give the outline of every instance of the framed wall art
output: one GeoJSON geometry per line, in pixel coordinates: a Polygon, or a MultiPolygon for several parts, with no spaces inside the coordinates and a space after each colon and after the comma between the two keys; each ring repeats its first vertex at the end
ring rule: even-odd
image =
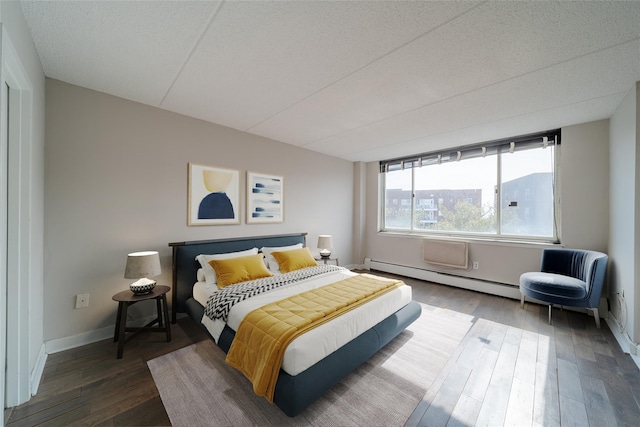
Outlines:
{"type": "Polygon", "coordinates": [[[237,170],[206,166],[197,164],[189,163],[188,180],[188,225],[192,226],[199,225],[209,225],[240,224],[240,172],[237,170]]]}
{"type": "Polygon", "coordinates": [[[284,221],[284,196],[283,177],[253,172],[247,172],[247,196],[246,207],[247,205],[246,220],[247,224],[256,223],[276,223],[284,221]]]}

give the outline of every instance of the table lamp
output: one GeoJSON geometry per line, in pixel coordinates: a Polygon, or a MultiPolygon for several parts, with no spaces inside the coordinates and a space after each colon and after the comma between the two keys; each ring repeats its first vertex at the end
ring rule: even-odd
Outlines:
{"type": "Polygon", "coordinates": [[[332,236],[330,235],[319,235],[318,240],[317,246],[320,250],[320,256],[323,258],[329,258],[331,254],[331,251],[333,247],[332,236]]]}
{"type": "Polygon", "coordinates": [[[158,251],[144,251],[142,252],[136,252],[128,254],[124,277],[127,279],[140,279],[130,285],[130,290],[137,295],[142,295],[150,293],[156,285],[156,281],[147,278],[161,275],[161,269],[158,251]]]}

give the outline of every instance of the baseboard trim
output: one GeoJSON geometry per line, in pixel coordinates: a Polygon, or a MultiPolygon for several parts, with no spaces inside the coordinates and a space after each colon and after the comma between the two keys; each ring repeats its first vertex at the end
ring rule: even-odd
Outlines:
{"type": "Polygon", "coordinates": [[[114,327],[107,327],[91,331],[85,332],[75,335],[45,342],[47,354],[51,354],[71,349],[106,339],[110,337],[113,338],[114,331],[114,327]]]}
{"type": "Polygon", "coordinates": [[[371,270],[377,270],[423,280],[485,293],[520,300],[520,292],[518,286],[507,284],[470,278],[448,274],[407,266],[369,259],[365,259],[365,265],[371,270]]]}
{"type": "MultiPolygon", "coordinates": [[[[71,336],[48,341],[45,342],[46,352],[47,354],[51,354],[71,349],[96,342],[114,337],[115,323],[114,325],[86,332],[71,336]]],[[[143,326],[156,318],[156,315],[151,315],[146,317],[127,322],[127,326],[143,326]]]]}
{"type": "Polygon", "coordinates": [[[621,349],[624,353],[629,354],[636,365],[640,368],[640,358],[638,354],[639,346],[638,344],[633,342],[630,338],[621,328],[617,320],[611,311],[605,319],[606,322],[612,332],[618,343],[621,349]]]}
{"type": "Polygon", "coordinates": [[[47,358],[48,355],[46,351],[46,347],[44,343],[42,343],[37,358],[35,365],[31,373],[30,381],[30,385],[31,395],[35,396],[38,390],[42,377],[47,358]]]}

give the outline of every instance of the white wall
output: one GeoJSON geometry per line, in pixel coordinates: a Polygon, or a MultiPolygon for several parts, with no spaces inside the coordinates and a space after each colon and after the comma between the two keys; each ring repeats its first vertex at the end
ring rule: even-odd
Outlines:
{"type": "MultiPolygon", "coordinates": [[[[31,120],[27,137],[21,149],[21,164],[23,184],[11,191],[17,191],[24,198],[21,202],[20,219],[24,231],[20,243],[21,260],[28,268],[22,273],[20,286],[28,297],[28,301],[20,306],[20,310],[28,310],[28,325],[22,325],[21,334],[26,334],[28,351],[20,354],[20,358],[28,358],[28,372],[19,372],[19,376],[30,376],[37,383],[39,375],[35,372],[42,361],[43,329],[43,234],[44,167],[45,98],[45,77],[32,38],[25,22],[19,2],[9,2],[1,1],[0,6],[0,23],[3,29],[3,36],[8,37],[18,58],[19,66],[32,87],[30,92],[31,120]]],[[[29,390],[19,392],[19,402],[28,398],[29,390]]],[[[4,319],[6,307],[2,306],[0,315],[4,319]]],[[[5,384],[0,384],[3,391],[5,384]]],[[[9,300],[9,304],[17,303],[9,300]]]]}
{"type": "Polygon", "coordinates": [[[354,261],[358,264],[362,264],[365,257],[366,237],[366,228],[368,212],[366,203],[367,193],[367,183],[366,178],[367,164],[362,162],[354,162],[354,208],[353,231],[353,241],[354,247],[353,256],[354,261]]]}
{"type": "MultiPolygon", "coordinates": [[[[97,329],[112,336],[117,306],[111,298],[113,294],[128,288],[129,281],[123,278],[127,253],[140,250],[156,250],[160,251],[163,273],[157,282],[170,285],[171,252],[168,243],[178,241],[301,232],[308,232],[307,243],[314,251],[318,234],[333,234],[335,251],[342,265],[351,263],[353,211],[353,163],[224,127],[107,95],[47,78],[47,106],[45,188],[45,297],[46,301],[44,338],[48,349],[62,349],[64,337],[81,337],[67,342],[76,345],[99,335],[87,336],[97,329]],[[280,224],[247,225],[244,221],[245,200],[241,200],[243,224],[187,227],[187,174],[189,162],[240,170],[243,196],[246,170],[284,176],[285,221],[280,224]],[[80,293],[90,293],[90,308],[74,310],[74,297],[80,293]]],[[[134,317],[142,317],[147,309],[135,305],[134,317]]]]}
{"type": "MultiPolygon", "coordinates": [[[[568,247],[591,249],[607,252],[608,198],[608,120],[594,122],[563,128],[561,136],[561,163],[560,167],[562,243],[568,247]]],[[[479,262],[480,269],[465,271],[455,270],[454,273],[470,278],[514,285],[518,285],[520,273],[539,270],[542,245],[534,245],[473,241],[470,244],[470,259],[479,262]]],[[[452,270],[437,270],[422,261],[421,237],[414,236],[410,237],[378,232],[378,162],[370,162],[367,166],[367,210],[366,257],[375,260],[433,271],[452,272],[452,270]]]]}
{"type": "Polygon", "coordinates": [[[561,203],[562,243],[568,247],[597,250],[606,253],[608,249],[609,195],[609,120],[604,120],[562,128],[561,169],[561,203]]]}
{"type": "Polygon", "coordinates": [[[640,273],[639,260],[640,229],[639,224],[640,218],[638,184],[640,173],[638,166],[640,139],[640,109],[637,104],[640,100],[640,83],[636,83],[626,96],[611,118],[610,133],[610,205],[609,248],[610,254],[609,273],[611,312],[625,329],[629,339],[636,343],[640,342],[640,294],[637,289],[638,277],[640,273]],[[624,294],[624,300],[620,304],[617,297],[624,294]]]}

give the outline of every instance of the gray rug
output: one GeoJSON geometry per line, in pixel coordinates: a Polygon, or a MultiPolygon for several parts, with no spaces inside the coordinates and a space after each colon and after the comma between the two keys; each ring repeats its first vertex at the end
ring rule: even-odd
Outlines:
{"type": "Polygon", "coordinates": [[[421,400],[471,326],[472,317],[444,309],[424,305],[421,317],[395,339],[295,418],[289,418],[275,406],[254,394],[250,383],[242,374],[224,363],[225,354],[210,340],[200,342],[149,361],[148,364],[166,410],[173,426],[402,426],[421,400]]]}

